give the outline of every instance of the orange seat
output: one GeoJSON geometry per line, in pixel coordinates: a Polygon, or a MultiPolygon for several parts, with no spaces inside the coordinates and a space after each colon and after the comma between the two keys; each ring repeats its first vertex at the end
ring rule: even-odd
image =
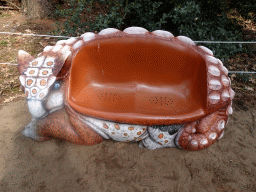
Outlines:
{"type": "Polygon", "coordinates": [[[74,57],[72,64],[67,97],[69,105],[76,111],[84,115],[107,120],[125,123],[147,125],[162,125],[184,123],[198,119],[206,114],[207,83],[206,64],[204,60],[200,55],[190,52],[188,48],[171,42],[167,40],[163,40],[138,36],[131,36],[127,37],[116,37],[104,39],[96,39],[83,46],[74,57]]]}

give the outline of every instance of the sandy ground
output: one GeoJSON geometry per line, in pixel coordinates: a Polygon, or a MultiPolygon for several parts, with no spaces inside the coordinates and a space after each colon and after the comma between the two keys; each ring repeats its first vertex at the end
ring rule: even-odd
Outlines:
{"type": "Polygon", "coordinates": [[[256,157],[255,122],[256,110],[236,107],[234,113],[231,117],[223,138],[213,145],[205,150],[193,152],[186,151],[175,148],[158,149],[153,151],[139,148],[136,143],[130,143],[126,144],[110,141],[104,141],[103,143],[93,146],[78,146],[64,141],[52,140],[44,142],[36,142],[22,136],[21,132],[26,124],[30,123],[30,116],[25,101],[21,100],[3,106],[0,110],[0,115],[1,119],[0,126],[0,192],[7,192],[27,191],[32,192],[42,191],[53,192],[71,192],[76,191],[103,192],[114,191],[131,192],[160,192],[164,191],[168,192],[191,191],[209,191],[213,192],[218,191],[256,191],[256,157]]]}

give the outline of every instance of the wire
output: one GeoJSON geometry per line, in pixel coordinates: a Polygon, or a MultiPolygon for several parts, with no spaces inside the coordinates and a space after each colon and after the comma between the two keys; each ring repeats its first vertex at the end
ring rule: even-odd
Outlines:
{"type": "MultiPolygon", "coordinates": [[[[256,41],[193,41],[196,43],[217,43],[232,44],[256,44],[256,41]]],[[[32,34],[19,33],[5,32],[0,32],[0,34],[5,34],[16,35],[20,35],[35,36],[47,37],[60,38],[71,38],[73,37],[65,36],[60,36],[48,35],[32,34]]],[[[75,37],[73,38],[77,38],[79,37],[75,37]]]]}
{"type": "Polygon", "coordinates": [[[256,72],[252,72],[244,71],[230,71],[227,73],[240,73],[244,74],[242,73],[249,74],[256,74],[256,72]]]}
{"type": "Polygon", "coordinates": [[[246,42],[240,41],[242,42],[236,41],[193,41],[196,43],[216,43],[231,44],[255,44],[256,42],[254,41],[244,41],[246,42]]]}
{"type": "MultiPolygon", "coordinates": [[[[256,74],[256,72],[240,71],[230,71],[227,73],[241,73],[244,74],[242,73],[249,74],[256,74]]],[[[19,64],[9,63],[0,63],[0,64],[5,65],[16,65],[16,66],[19,64]]]]}
{"type": "MultiPolygon", "coordinates": [[[[61,38],[70,38],[72,37],[64,36],[60,36],[48,35],[32,34],[17,33],[7,32],[0,32],[0,34],[6,34],[15,35],[19,35],[36,36],[46,37],[61,38]]],[[[255,41],[247,42],[239,41],[241,42],[237,41],[239,42],[233,41],[193,41],[196,43],[219,43],[234,44],[232,43],[239,44],[244,44],[248,43],[251,44],[255,43],[256,45],[256,42],[255,41]]],[[[256,74],[256,72],[240,71],[229,71],[229,73],[234,73],[251,74],[256,74]]],[[[9,63],[0,63],[2,65],[17,65],[19,64],[9,63]]],[[[73,37],[76,38],[78,37],[73,37]]]]}

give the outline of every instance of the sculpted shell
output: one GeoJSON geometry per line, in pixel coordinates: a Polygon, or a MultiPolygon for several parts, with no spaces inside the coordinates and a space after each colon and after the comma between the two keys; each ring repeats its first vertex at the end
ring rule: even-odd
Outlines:
{"type": "Polygon", "coordinates": [[[35,59],[24,51],[19,51],[18,57],[20,80],[28,102],[28,107],[33,120],[24,128],[23,135],[39,141],[55,138],[66,140],[76,144],[91,145],[99,143],[106,139],[112,139],[118,141],[138,141],[140,146],[152,149],[167,147],[177,147],[189,150],[199,150],[209,146],[222,137],[228,120],[228,115],[232,114],[231,102],[234,96],[227,70],[219,59],[214,57],[212,51],[203,46],[196,46],[192,40],[183,36],[174,37],[170,32],[158,30],[149,33],[146,29],[139,27],[131,27],[122,31],[112,28],[105,29],[96,34],[88,32],[79,37],[60,41],[54,46],[47,46],[41,54],[35,59]]]}

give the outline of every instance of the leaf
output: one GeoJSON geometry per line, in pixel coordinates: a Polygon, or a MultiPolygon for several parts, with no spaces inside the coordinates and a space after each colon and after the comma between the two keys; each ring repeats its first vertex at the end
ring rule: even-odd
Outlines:
{"type": "Polygon", "coordinates": [[[8,98],[4,100],[4,103],[8,103],[12,101],[13,101],[14,98],[18,98],[14,96],[9,98],[8,98]]]}
{"type": "Polygon", "coordinates": [[[256,84],[256,79],[251,77],[249,80],[250,81],[254,84],[256,84]]]}
{"type": "Polygon", "coordinates": [[[251,87],[245,86],[245,89],[250,91],[254,91],[255,90],[251,87]]]}
{"type": "Polygon", "coordinates": [[[231,81],[232,81],[236,78],[236,74],[232,74],[231,77],[231,81]]]}
{"type": "Polygon", "coordinates": [[[27,33],[31,33],[33,32],[29,29],[26,29],[25,32],[27,33]]]}

